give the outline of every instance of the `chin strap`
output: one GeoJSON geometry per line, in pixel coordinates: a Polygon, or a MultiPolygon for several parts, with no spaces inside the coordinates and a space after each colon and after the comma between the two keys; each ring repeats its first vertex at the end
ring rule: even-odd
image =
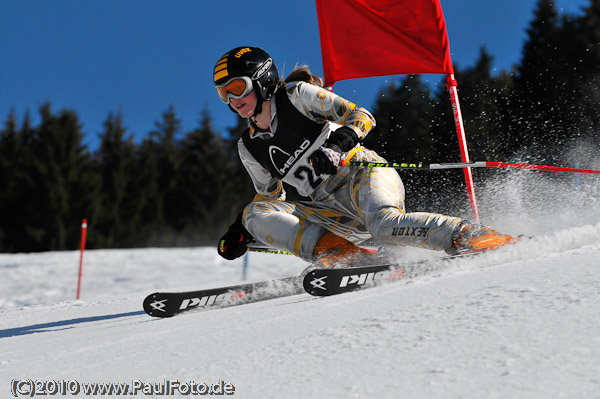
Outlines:
{"type": "Polygon", "coordinates": [[[264,101],[261,95],[257,91],[257,96],[256,94],[257,99],[257,103],[253,113],[252,117],[255,118],[262,112],[262,105],[264,101]]]}

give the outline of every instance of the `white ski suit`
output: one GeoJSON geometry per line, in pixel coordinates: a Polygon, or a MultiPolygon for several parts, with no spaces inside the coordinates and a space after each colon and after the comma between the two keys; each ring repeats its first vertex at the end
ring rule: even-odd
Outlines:
{"type": "MultiPolygon", "coordinates": [[[[406,213],[404,203],[405,193],[402,181],[394,168],[379,168],[338,167],[337,174],[316,176],[307,159],[315,150],[320,148],[333,131],[343,125],[352,129],[362,140],[375,125],[375,120],[368,111],[323,88],[304,82],[295,82],[279,88],[270,100],[271,114],[270,132],[260,132],[250,127],[238,142],[239,155],[253,182],[257,195],[244,209],[243,224],[256,240],[265,245],[291,252],[310,262],[314,260],[313,250],[318,240],[328,230],[358,244],[371,238],[385,246],[394,245],[405,245],[436,250],[447,250],[451,248],[453,235],[462,219],[424,212],[406,213]],[[282,181],[292,186],[307,200],[293,202],[286,201],[282,181]]],[[[377,153],[358,145],[342,155],[342,159],[351,160],[385,162],[377,153]]]]}

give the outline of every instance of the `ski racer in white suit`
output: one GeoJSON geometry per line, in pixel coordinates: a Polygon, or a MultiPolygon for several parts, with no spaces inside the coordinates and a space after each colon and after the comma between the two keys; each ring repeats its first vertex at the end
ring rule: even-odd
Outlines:
{"type": "Polygon", "coordinates": [[[374,117],[366,110],[321,87],[323,82],[304,66],[294,70],[284,81],[280,80],[274,61],[263,49],[252,47],[238,47],[228,52],[217,62],[214,72],[214,83],[220,97],[232,110],[248,120],[250,125],[238,142],[239,155],[253,182],[257,195],[246,207],[219,242],[218,253],[229,260],[246,253],[248,243],[255,240],[264,245],[290,252],[309,262],[318,263],[323,267],[359,264],[372,258],[372,252],[355,245],[371,238],[384,246],[404,245],[456,253],[494,248],[516,241],[514,237],[500,234],[491,228],[472,224],[459,218],[424,212],[407,213],[404,204],[404,187],[396,170],[391,168],[361,168],[354,166],[340,167],[340,160],[386,162],[377,153],[362,146],[361,141],[375,125],[374,117]],[[307,200],[287,202],[283,182],[292,186],[307,200]]]}

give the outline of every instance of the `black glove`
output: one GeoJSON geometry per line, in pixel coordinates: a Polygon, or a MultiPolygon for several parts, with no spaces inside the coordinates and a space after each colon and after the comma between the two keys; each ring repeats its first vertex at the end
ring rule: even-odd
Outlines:
{"type": "Polygon", "coordinates": [[[218,251],[219,255],[228,260],[232,260],[242,256],[247,250],[247,243],[255,241],[251,234],[245,228],[242,223],[242,213],[240,213],[237,219],[229,228],[227,232],[220,240],[218,246],[218,251]]]}
{"type": "Polygon", "coordinates": [[[325,146],[321,146],[321,147],[310,155],[308,159],[309,163],[313,168],[317,176],[320,176],[322,174],[332,175],[337,173],[337,165],[339,165],[341,157],[341,150],[338,148],[330,148],[325,146]]]}
{"type": "Polygon", "coordinates": [[[342,153],[349,151],[356,146],[359,141],[358,137],[354,130],[346,126],[342,126],[331,133],[324,145],[314,152],[308,157],[308,161],[313,168],[317,176],[324,174],[332,175],[337,173],[337,166],[339,165],[342,153]]]}

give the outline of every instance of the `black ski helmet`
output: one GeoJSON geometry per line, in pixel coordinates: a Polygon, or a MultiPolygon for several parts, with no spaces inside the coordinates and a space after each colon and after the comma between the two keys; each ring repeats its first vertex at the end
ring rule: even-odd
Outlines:
{"type": "Polygon", "coordinates": [[[279,81],[279,74],[276,66],[271,56],[261,48],[247,47],[237,47],[224,54],[215,65],[213,78],[215,86],[221,85],[236,77],[241,77],[245,76],[250,78],[259,100],[257,106],[257,110],[264,100],[269,100],[277,88],[279,81]]]}

